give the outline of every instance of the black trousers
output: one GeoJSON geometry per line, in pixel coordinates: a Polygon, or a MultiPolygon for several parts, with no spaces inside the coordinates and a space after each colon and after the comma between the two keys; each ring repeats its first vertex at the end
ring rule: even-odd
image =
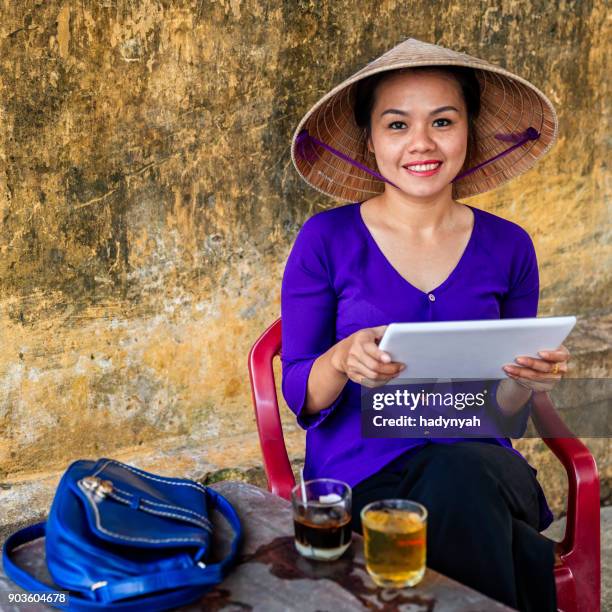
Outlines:
{"type": "Polygon", "coordinates": [[[554,542],[538,532],[539,518],[538,483],[526,461],[511,451],[499,445],[475,441],[463,441],[450,444],[431,443],[421,448],[411,450],[353,488],[353,529],[362,534],[360,511],[368,503],[383,498],[406,498],[423,504],[428,509],[427,543],[427,566],[521,612],[557,612],[554,573],[554,542]]]}

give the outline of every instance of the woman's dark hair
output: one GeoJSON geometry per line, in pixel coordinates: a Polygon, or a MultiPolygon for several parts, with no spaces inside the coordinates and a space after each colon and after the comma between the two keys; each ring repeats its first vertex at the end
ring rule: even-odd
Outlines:
{"type": "Polygon", "coordinates": [[[356,123],[359,127],[365,130],[368,137],[371,133],[371,115],[375,102],[376,89],[382,82],[399,72],[411,71],[418,72],[429,72],[433,70],[446,73],[456,79],[460,86],[467,112],[468,126],[468,144],[466,162],[476,153],[475,121],[480,112],[480,96],[481,92],[480,85],[473,68],[458,66],[420,66],[411,68],[386,71],[372,75],[357,82],[355,87],[353,111],[356,123]]]}

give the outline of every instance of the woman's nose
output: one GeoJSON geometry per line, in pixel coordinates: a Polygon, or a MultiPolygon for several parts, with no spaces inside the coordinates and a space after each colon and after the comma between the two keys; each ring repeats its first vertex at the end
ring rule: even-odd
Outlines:
{"type": "Polygon", "coordinates": [[[435,144],[431,137],[427,126],[413,126],[413,127],[409,134],[409,138],[407,144],[408,151],[426,151],[435,148],[435,144]]]}

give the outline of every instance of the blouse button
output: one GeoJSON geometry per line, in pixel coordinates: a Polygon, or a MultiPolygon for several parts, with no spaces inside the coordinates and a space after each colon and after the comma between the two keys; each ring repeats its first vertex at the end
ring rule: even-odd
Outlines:
{"type": "Polygon", "coordinates": [[[429,295],[428,293],[428,297],[430,301],[434,302],[436,298],[435,297],[434,295],[430,293],[429,295]]]}

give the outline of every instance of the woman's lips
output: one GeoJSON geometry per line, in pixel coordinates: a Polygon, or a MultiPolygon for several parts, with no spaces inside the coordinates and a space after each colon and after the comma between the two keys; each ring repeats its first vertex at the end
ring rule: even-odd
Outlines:
{"type": "MultiPolygon", "coordinates": [[[[442,162],[439,162],[436,168],[426,171],[418,171],[411,168],[407,166],[403,166],[405,170],[412,175],[420,177],[428,177],[437,174],[442,166],[442,162]]],[[[430,165],[432,164],[427,164],[430,165]]]]}

